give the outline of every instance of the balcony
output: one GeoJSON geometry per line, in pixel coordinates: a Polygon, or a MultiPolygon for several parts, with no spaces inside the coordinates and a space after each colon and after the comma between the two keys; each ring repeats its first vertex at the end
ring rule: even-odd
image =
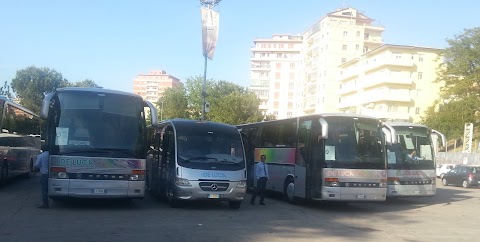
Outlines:
{"type": "Polygon", "coordinates": [[[342,86],[337,92],[338,95],[343,95],[356,92],[358,89],[357,85],[356,85],[352,83],[351,83],[347,85],[342,85],[342,86]]]}
{"type": "Polygon", "coordinates": [[[355,67],[354,69],[350,69],[343,72],[340,76],[338,81],[342,82],[350,80],[359,76],[359,74],[355,67]]]}
{"type": "Polygon", "coordinates": [[[406,102],[408,103],[412,101],[411,97],[407,94],[400,93],[380,92],[376,91],[373,91],[369,92],[364,92],[360,98],[358,100],[358,104],[365,104],[379,102],[387,102],[385,101],[394,102],[406,102]]]}
{"type": "Polygon", "coordinates": [[[337,105],[337,109],[345,109],[354,108],[359,105],[358,104],[357,98],[353,97],[352,98],[344,99],[339,103],[337,105]]]}
{"type": "Polygon", "coordinates": [[[410,85],[414,84],[412,79],[408,77],[404,78],[396,77],[392,78],[386,77],[374,77],[370,78],[366,77],[359,82],[359,88],[366,88],[383,85],[399,84],[406,85],[410,85]]]}
{"type": "Polygon", "coordinates": [[[371,37],[365,37],[364,40],[365,43],[383,43],[383,41],[382,37],[375,37],[369,36],[371,37]]]}
{"type": "Polygon", "coordinates": [[[372,61],[366,65],[365,64],[364,71],[366,72],[380,68],[386,66],[408,67],[414,67],[414,61],[410,59],[404,59],[392,57],[387,57],[389,58],[383,58],[379,59],[376,61],[372,61]]]}

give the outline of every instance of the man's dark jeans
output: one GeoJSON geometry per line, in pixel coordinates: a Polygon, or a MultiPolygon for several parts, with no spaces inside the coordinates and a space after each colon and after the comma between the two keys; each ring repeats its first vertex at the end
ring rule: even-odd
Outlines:
{"type": "Polygon", "coordinates": [[[267,177],[262,177],[257,180],[257,184],[256,191],[252,194],[251,203],[253,204],[255,201],[257,195],[261,196],[260,197],[260,204],[263,204],[264,202],[265,193],[266,189],[267,177]]]}
{"type": "Polygon", "coordinates": [[[42,174],[41,177],[41,185],[42,199],[43,205],[47,206],[49,205],[48,194],[48,179],[49,175],[47,174],[42,174]]]}

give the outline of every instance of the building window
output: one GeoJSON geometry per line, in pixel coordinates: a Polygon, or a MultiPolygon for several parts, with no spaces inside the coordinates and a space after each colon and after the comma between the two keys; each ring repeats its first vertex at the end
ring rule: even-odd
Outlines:
{"type": "Polygon", "coordinates": [[[422,72],[418,72],[418,80],[424,79],[423,78],[423,73],[422,72]]]}
{"type": "Polygon", "coordinates": [[[415,109],[415,114],[418,114],[416,115],[420,114],[420,109],[421,108],[417,107],[415,109]]]}
{"type": "Polygon", "coordinates": [[[281,73],[280,72],[276,72],[275,77],[277,80],[281,78],[281,73]]]}
{"type": "Polygon", "coordinates": [[[359,50],[359,46],[360,47],[358,43],[355,48],[357,50],[359,50]]]}
{"type": "Polygon", "coordinates": [[[279,102],[274,102],[274,108],[278,108],[279,106],[279,102]]]}
{"type": "Polygon", "coordinates": [[[287,112],[287,117],[290,118],[292,117],[292,112],[287,112]]]}
{"type": "Polygon", "coordinates": [[[277,58],[282,58],[282,54],[278,53],[277,56],[277,58]]]}
{"type": "Polygon", "coordinates": [[[280,87],[280,82],[275,82],[275,89],[279,89],[280,87]]]}
{"type": "Polygon", "coordinates": [[[293,73],[289,73],[289,80],[294,80],[295,78],[295,74],[293,73]]]}
{"type": "Polygon", "coordinates": [[[282,49],[284,48],[284,44],[282,42],[280,45],[279,43],[279,48],[282,49]]]}
{"type": "Polygon", "coordinates": [[[360,37],[360,31],[357,31],[356,33],[356,37],[360,37]]]}
{"type": "Polygon", "coordinates": [[[288,48],[291,49],[295,48],[294,47],[294,45],[292,44],[288,44],[288,48]]]}
{"type": "Polygon", "coordinates": [[[342,45],[342,50],[346,51],[347,49],[347,45],[342,45]]]}
{"type": "Polygon", "coordinates": [[[341,63],[345,63],[346,62],[346,58],[342,58],[341,61],[341,63]]]}
{"type": "Polygon", "coordinates": [[[276,63],[276,68],[279,69],[281,68],[281,63],[276,63]]]}
{"type": "Polygon", "coordinates": [[[419,62],[423,62],[423,55],[419,55],[419,62]]]}
{"type": "Polygon", "coordinates": [[[343,31],[343,35],[344,39],[346,37],[348,37],[348,31],[343,31]]]}
{"type": "Polygon", "coordinates": [[[274,95],[275,100],[276,99],[279,99],[280,95],[279,92],[275,92],[274,95]]]}
{"type": "Polygon", "coordinates": [[[295,63],[290,63],[290,69],[295,69],[295,63]]]}

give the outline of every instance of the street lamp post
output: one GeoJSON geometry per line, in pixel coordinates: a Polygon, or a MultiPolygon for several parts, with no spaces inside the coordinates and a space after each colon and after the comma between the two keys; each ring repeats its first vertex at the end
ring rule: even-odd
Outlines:
{"type": "MultiPolygon", "coordinates": [[[[215,26],[211,14],[209,19],[204,19],[203,10],[202,11],[202,38],[203,44],[204,66],[204,78],[202,88],[202,113],[201,120],[205,120],[206,106],[206,86],[207,64],[207,58],[213,59],[213,51],[215,47],[216,37],[218,29],[218,22],[215,26]],[[204,25],[204,20],[205,22],[206,25],[204,25]],[[211,34],[216,33],[213,35],[211,34]],[[213,38],[214,39],[208,39],[213,38]]],[[[202,7],[208,11],[215,13],[212,9],[219,4],[218,3],[222,0],[200,0],[202,7]]],[[[218,18],[218,13],[216,15],[218,18]]]]}

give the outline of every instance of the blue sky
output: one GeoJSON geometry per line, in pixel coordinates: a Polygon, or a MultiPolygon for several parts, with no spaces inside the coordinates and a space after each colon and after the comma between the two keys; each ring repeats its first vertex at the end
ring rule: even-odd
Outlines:
{"type": "MultiPolygon", "coordinates": [[[[55,69],[71,82],[91,79],[106,88],[132,92],[132,79],[138,74],[160,69],[185,81],[188,77],[203,75],[204,61],[202,54],[200,9],[200,0],[158,0],[154,1],[88,0],[77,1],[71,0],[18,0],[0,2],[0,84],[15,77],[16,71],[31,65],[55,69]]],[[[226,80],[246,87],[249,83],[251,47],[255,38],[270,38],[272,34],[300,34],[328,13],[344,6],[349,6],[357,9],[386,28],[383,35],[385,43],[442,48],[447,47],[446,38],[452,38],[467,28],[480,27],[480,19],[477,14],[480,7],[480,2],[467,0],[445,1],[426,0],[416,1],[352,0],[348,1],[330,0],[222,0],[216,8],[220,13],[219,37],[213,61],[208,61],[207,77],[217,80],[226,80]]]]}

